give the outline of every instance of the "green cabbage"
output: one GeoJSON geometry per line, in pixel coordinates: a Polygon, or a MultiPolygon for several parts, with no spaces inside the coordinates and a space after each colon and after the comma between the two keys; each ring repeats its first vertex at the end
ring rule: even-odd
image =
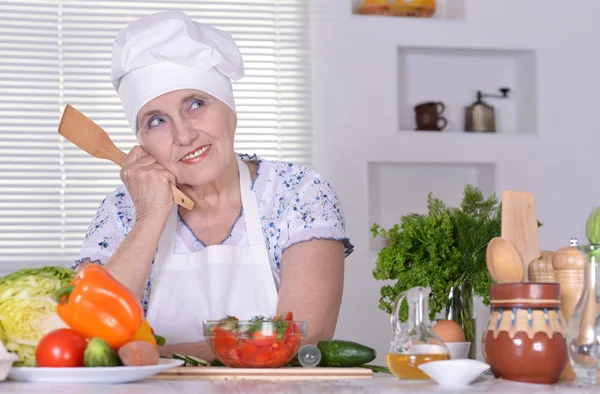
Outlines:
{"type": "Polygon", "coordinates": [[[51,266],[33,269],[23,269],[12,273],[0,278],[0,338],[8,351],[16,353],[19,357],[14,366],[36,366],[35,353],[37,344],[43,336],[54,329],[68,327],[57,314],[55,297],[57,290],[70,282],[75,276],[74,271],[63,267],[51,266]]]}

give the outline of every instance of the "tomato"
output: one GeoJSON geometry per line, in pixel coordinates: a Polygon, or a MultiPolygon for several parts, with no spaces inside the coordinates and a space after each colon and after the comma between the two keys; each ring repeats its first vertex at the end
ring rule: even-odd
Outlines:
{"type": "Polygon", "coordinates": [[[231,348],[227,349],[224,349],[224,351],[219,352],[219,357],[222,362],[227,365],[240,365],[240,360],[238,356],[237,352],[235,348],[231,348]]]}
{"type": "Polygon", "coordinates": [[[38,367],[83,367],[84,352],[87,346],[87,338],[73,330],[64,328],[52,331],[43,337],[38,344],[36,350],[36,363],[38,367]]]}
{"type": "Polygon", "coordinates": [[[254,332],[248,337],[245,332],[242,336],[236,332],[232,332],[220,327],[215,328],[212,340],[212,347],[216,357],[223,363],[230,367],[243,367],[247,368],[254,367],[278,367],[284,365],[292,359],[302,340],[302,332],[295,322],[292,312],[288,312],[284,317],[275,316],[271,320],[281,333],[284,326],[283,334],[279,337],[270,329],[266,332],[259,330],[254,332]]]}
{"type": "Polygon", "coordinates": [[[272,347],[262,347],[257,350],[254,360],[254,362],[255,366],[260,367],[270,366],[271,354],[272,347]]]}
{"type": "Polygon", "coordinates": [[[241,361],[246,363],[251,362],[254,358],[254,356],[258,349],[252,342],[245,342],[240,344],[240,345],[237,349],[238,356],[241,361]]]}
{"type": "Polygon", "coordinates": [[[274,365],[281,365],[286,363],[292,358],[292,354],[289,349],[290,349],[285,342],[283,345],[273,349],[273,350],[270,356],[270,363],[274,365]]]}
{"type": "Polygon", "coordinates": [[[237,340],[234,334],[229,332],[221,327],[216,327],[214,331],[215,333],[215,340],[214,338],[215,347],[226,349],[226,348],[235,347],[237,340]]]}
{"type": "Polygon", "coordinates": [[[271,346],[279,341],[275,335],[264,335],[260,332],[258,331],[252,334],[251,343],[255,346],[259,347],[266,346],[271,346]]]}

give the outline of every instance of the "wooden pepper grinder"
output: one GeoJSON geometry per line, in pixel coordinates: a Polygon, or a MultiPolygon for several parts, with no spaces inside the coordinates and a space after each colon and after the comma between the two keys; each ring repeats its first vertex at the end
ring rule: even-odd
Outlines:
{"type": "MultiPolygon", "coordinates": [[[[573,238],[570,242],[570,246],[557,250],[553,258],[552,263],[555,273],[556,282],[560,284],[561,306],[562,312],[567,324],[570,316],[581,296],[584,288],[584,268],[586,257],[577,249],[577,240],[573,238]]],[[[568,362],[561,375],[560,380],[572,381],[577,377],[568,362]]]]}
{"type": "Polygon", "coordinates": [[[528,266],[528,278],[529,282],[538,283],[556,283],[555,272],[553,265],[553,258],[555,254],[554,252],[545,250],[541,252],[541,256],[531,262],[528,266]]]}

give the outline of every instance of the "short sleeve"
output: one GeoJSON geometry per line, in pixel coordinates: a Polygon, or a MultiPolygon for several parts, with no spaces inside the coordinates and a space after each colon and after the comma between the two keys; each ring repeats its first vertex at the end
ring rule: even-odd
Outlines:
{"type": "Polygon", "coordinates": [[[282,251],[295,244],[316,239],[340,240],[344,243],[346,256],[350,255],[354,248],[346,232],[342,208],[336,194],[330,184],[317,175],[313,173],[306,176],[306,180],[293,195],[293,200],[288,208],[288,238],[282,247],[282,251]]]}
{"type": "Polygon", "coordinates": [[[86,233],[78,258],[70,268],[74,269],[81,263],[87,259],[94,263],[103,265],[109,259],[126,236],[125,226],[123,224],[123,213],[118,207],[114,199],[109,196],[102,201],[93,220],[91,222],[86,233]]]}

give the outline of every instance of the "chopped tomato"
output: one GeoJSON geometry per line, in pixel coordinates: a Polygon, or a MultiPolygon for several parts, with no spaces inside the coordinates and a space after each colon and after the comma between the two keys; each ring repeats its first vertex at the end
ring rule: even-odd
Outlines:
{"type": "Polygon", "coordinates": [[[285,343],[284,346],[281,346],[273,350],[270,356],[270,363],[278,365],[282,365],[290,361],[294,353],[291,352],[289,347],[285,343]]]}
{"type": "Polygon", "coordinates": [[[287,340],[286,345],[290,346],[290,348],[295,349],[298,347],[301,341],[301,336],[299,335],[293,335],[287,340]]]}
{"type": "Polygon", "coordinates": [[[211,340],[213,350],[217,358],[224,364],[230,367],[256,367],[260,368],[279,367],[289,362],[299,348],[302,337],[301,329],[293,321],[293,314],[289,312],[284,316],[269,318],[258,317],[252,320],[249,330],[238,330],[238,321],[234,321],[231,317],[222,320],[220,325],[214,328],[214,335],[211,340]],[[262,323],[271,323],[267,332],[263,330],[262,323]]]}
{"type": "Polygon", "coordinates": [[[275,335],[265,335],[261,332],[256,332],[252,334],[251,340],[253,345],[258,347],[267,346],[271,346],[276,343],[277,343],[278,339],[275,335]]]}
{"type": "Polygon", "coordinates": [[[237,365],[240,363],[240,359],[237,353],[236,348],[222,348],[218,350],[215,350],[215,354],[222,363],[226,365],[237,365]]]}
{"type": "Polygon", "coordinates": [[[216,327],[214,331],[215,331],[215,347],[229,348],[235,346],[237,340],[234,334],[220,327],[216,327]]]}
{"type": "Polygon", "coordinates": [[[237,349],[237,353],[239,358],[242,362],[252,362],[256,353],[258,349],[259,348],[252,343],[252,342],[245,341],[239,345],[237,349]]]}
{"type": "Polygon", "coordinates": [[[262,347],[257,350],[254,360],[255,365],[260,367],[270,365],[269,361],[271,360],[272,347],[262,347]]]}

